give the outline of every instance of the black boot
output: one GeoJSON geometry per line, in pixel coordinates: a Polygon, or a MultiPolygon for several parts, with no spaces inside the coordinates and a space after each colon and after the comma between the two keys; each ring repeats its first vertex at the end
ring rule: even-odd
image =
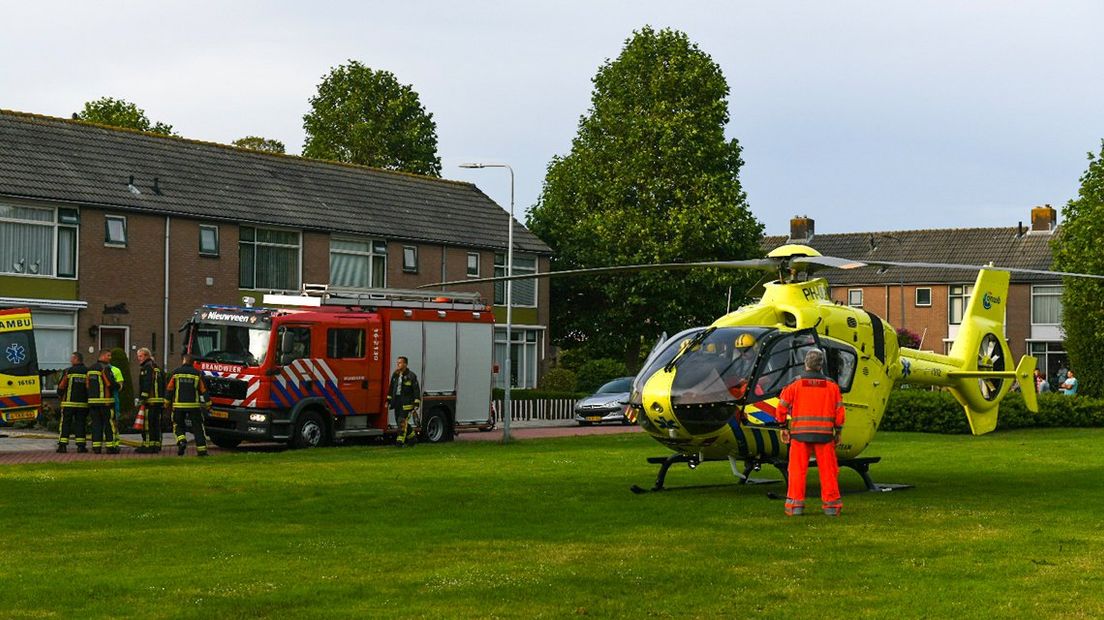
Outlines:
{"type": "Polygon", "coordinates": [[[178,442],[177,447],[177,456],[184,456],[187,448],[187,443],[182,441],[183,442],[178,442]]]}
{"type": "Polygon", "coordinates": [[[82,444],[77,444],[77,452],[80,453],[85,453],[89,452],[85,444],[81,443],[82,444]]]}
{"type": "Polygon", "coordinates": [[[66,453],[67,451],[67,444],[59,442],[56,449],[56,453],[66,453]]]}
{"type": "Polygon", "coordinates": [[[120,454],[120,449],[121,448],[117,447],[112,446],[114,447],[109,447],[107,450],[107,454],[111,454],[115,455],[120,454]]]}
{"type": "Polygon", "coordinates": [[[102,448],[95,445],[92,449],[93,453],[97,454],[101,454],[102,452],[102,448]]]}

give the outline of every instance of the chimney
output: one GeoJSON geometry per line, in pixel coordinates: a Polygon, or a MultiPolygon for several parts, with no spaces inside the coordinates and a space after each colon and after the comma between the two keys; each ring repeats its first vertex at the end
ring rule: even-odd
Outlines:
{"type": "Polygon", "coordinates": [[[812,241],[814,234],[814,220],[810,218],[807,216],[794,216],[790,221],[791,228],[789,240],[792,242],[808,242],[812,241]]]}
{"type": "Polygon", "coordinates": [[[1037,234],[1050,234],[1055,230],[1057,223],[1057,211],[1048,204],[1042,206],[1038,206],[1031,209],[1031,232],[1037,234]]]}

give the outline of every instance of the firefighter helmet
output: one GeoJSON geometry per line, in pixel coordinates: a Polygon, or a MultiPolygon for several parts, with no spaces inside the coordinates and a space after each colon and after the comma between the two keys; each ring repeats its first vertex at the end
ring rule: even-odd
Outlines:
{"type": "Polygon", "coordinates": [[[737,348],[748,348],[754,346],[756,342],[755,337],[749,333],[743,333],[736,338],[733,345],[737,348]]]}

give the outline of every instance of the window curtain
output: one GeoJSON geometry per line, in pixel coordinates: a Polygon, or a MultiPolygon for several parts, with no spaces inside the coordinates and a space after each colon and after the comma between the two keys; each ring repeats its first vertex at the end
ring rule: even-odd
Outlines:
{"type": "Polygon", "coordinates": [[[53,255],[54,251],[54,227],[8,222],[0,222],[0,273],[15,273],[33,275],[54,275],[53,255]]]}

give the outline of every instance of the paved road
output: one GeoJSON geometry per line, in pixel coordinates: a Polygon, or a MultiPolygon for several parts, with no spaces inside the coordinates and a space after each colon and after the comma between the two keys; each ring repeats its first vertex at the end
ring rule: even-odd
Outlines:
{"type": "MultiPolygon", "coordinates": [[[[0,428],[0,465],[23,463],[87,461],[111,460],[122,458],[150,459],[176,457],[175,441],[171,434],[165,434],[163,438],[164,448],[161,454],[139,454],[134,451],[140,440],[138,435],[122,435],[123,444],[120,455],[77,454],[75,445],[70,444],[68,453],[60,454],[54,452],[57,444],[55,435],[39,430],[23,430],[0,428]]],[[[640,432],[641,428],[634,426],[603,426],[581,427],[570,421],[527,421],[511,423],[511,435],[515,440],[555,437],[640,432]]],[[[503,433],[500,428],[489,432],[464,432],[457,436],[457,441],[501,441],[503,433]]],[[[287,449],[283,444],[248,444],[235,450],[246,450],[256,452],[281,451],[287,449]]],[[[195,457],[194,446],[190,444],[186,456],[195,457]]],[[[212,445],[211,454],[215,456],[224,451],[212,445]]]]}

